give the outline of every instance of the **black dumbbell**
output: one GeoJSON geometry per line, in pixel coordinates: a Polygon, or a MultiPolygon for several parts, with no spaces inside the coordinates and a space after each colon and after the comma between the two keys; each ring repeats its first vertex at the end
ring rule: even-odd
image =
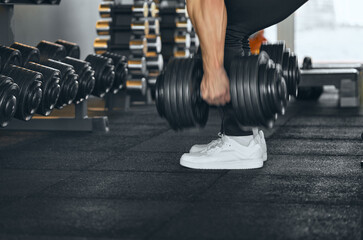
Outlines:
{"type": "Polygon", "coordinates": [[[160,53],[162,45],[160,36],[154,35],[150,35],[150,34],[145,37],[146,36],[133,36],[129,43],[129,48],[133,56],[138,56],[140,57],[145,55],[149,52],[155,52],[160,53]]]}
{"type": "Polygon", "coordinates": [[[129,45],[129,49],[133,55],[142,56],[146,54],[147,52],[147,41],[146,37],[142,36],[137,37],[133,36],[131,40],[130,38],[129,45]]]}
{"type": "Polygon", "coordinates": [[[3,74],[13,79],[15,83],[19,86],[20,91],[17,103],[17,108],[14,117],[22,120],[26,121],[30,120],[35,113],[38,108],[41,101],[42,95],[42,89],[41,91],[42,83],[42,78],[43,78],[41,73],[30,70],[14,65],[11,65],[4,69],[3,74]]]}
{"type": "Polygon", "coordinates": [[[144,20],[148,22],[148,34],[146,35],[159,35],[160,33],[160,23],[158,19],[154,19],[150,18],[144,20]]]}
{"type": "MultiPolygon", "coordinates": [[[[110,40],[109,38],[96,38],[94,41],[94,50],[96,54],[100,55],[107,51],[109,47],[108,48],[110,40]]],[[[121,49],[127,49],[127,47],[123,48],[121,49]]]]}
{"type": "Polygon", "coordinates": [[[140,57],[138,58],[129,58],[128,61],[128,70],[131,75],[147,75],[147,71],[146,58],[144,57],[140,57]]]}
{"type": "Polygon", "coordinates": [[[170,5],[165,5],[161,7],[160,7],[155,4],[151,4],[149,8],[151,17],[159,17],[161,20],[161,28],[165,28],[172,27],[176,17],[184,17],[182,18],[188,17],[185,5],[174,6],[170,5]]]}
{"type": "Polygon", "coordinates": [[[75,99],[77,95],[79,87],[79,83],[78,80],[79,76],[77,75],[73,66],[62,62],[67,55],[66,49],[63,45],[43,40],[37,46],[40,52],[40,64],[60,70],[60,76],[61,76],[59,84],[61,89],[60,91],[60,95],[56,104],[56,108],[60,109],[67,105],[71,104],[75,99]]]}
{"type": "Polygon", "coordinates": [[[126,77],[128,73],[127,65],[127,61],[126,57],[119,54],[108,52],[101,54],[105,57],[113,59],[115,76],[114,82],[110,90],[111,93],[115,94],[120,90],[124,88],[126,84],[126,77]]]}
{"type": "Polygon", "coordinates": [[[191,54],[190,49],[185,48],[176,46],[174,46],[173,51],[173,56],[176,58],[187,58],[191,56],[191,54]]]}
{"type": "Polygon", "coordinates": [[[13,65],[22,66],[22,58],[21,54],[19,50],[1,45],[0,46],[0,57],[2,61],[1,62],[0,68],[0,72],[4,71],[8,66],[13,65]]]}
{"type": "Polygon", "coordinates": [[[153,52],[160,53],[162,49],[162,46],[161,37],[157,35],[154,34],[150,34],[146,36],[146,45],[147,49],[146,52],[153,52]]]}
{"type": "Polygon", "coordinates": [[[127,79],[126,84],[126,89],[129,94],[132,95],[138,94],[142,96],[145,96],[147,91],[147,81],[145,76],[143,75],[134,75],[129,79],[127,79]]]}
{"type": "Polygon", "coordinates": [[[100,15],[103,17],[108,15],[111,16],[111,14],[115,18],[120,18],[120,20],[116,19],[116,20],[121,21],[125,19],[125,16],[130,17],[147,17],[149,12],[149,8],[147,2],[137,2],[133,5],[129,4],[116,4],[102,3],[99,8],[100,15]]]}
{"type": "MultiPolygon", "coordinates": [[[[313,87],[299,87],[298,94],[296,98],[299,100],[310,100],[315,101],[319,99],[323,92],[323,86],[317,86],[313,87]]],[[[312,59],[309,57],[305,57],[303,61],[302,68],[302,69],[306,70],[313,69],[312,63],[312,59]]]]}
{"type": "Polygon", "coordinates": [[[112,87],[114,82],[115,76],[113,61],[111,58],[109,58],[99,55],[93,54],[89,54],[85,60],[86,61],[90,63],[95,72],[95,80],[96,80],[94,89],[92,93],[95,96],[102,97],[107,93],[109,92],[112,87]]]}
{"type": "Polygon", "coordinates": [[[112,22],[111,20],[98,20],[96,23],[96,28],[97,34],[101,36],[105,36],[110,35],[110,31],[112,22]]]}
{"type": "Polygon", "coordinates": [[[46,116],[48,116],[51,112],[55,106],[58,100],[60,93],[61,88],[59,84],[61,76],[59,70],[32,62],[28,62],[24,67],[33,71],[41,73],[43,75],[42,82],[42,99],[40,104],[36,111],[36,113],[46,116]]]}
{"type": "Polygon", "coordinates": [[[193,27],[191,22],[190,19],[182,18],[178,18],[175,23],[176,30],[190,32],[192,32],[193,27]]]}
{"type": "Polygon", "coordinates": [[[57,102],[55,106],[56,108],[61,109],[65,106],[70,104],[73,102],[77,95],[79,86],[78,80],[78,76],[75,72],[73,66],[62,62],[51,59],[49,59],[45,61],[44,60],[43,64],[50,67],[57,69],[60,71],[60,95],[57,102]]]}
{"type": "Polygon", "coordinates": [[[87,99],[93,91],[96,82],[95,77],[95,72],[92,67],[90,63],[86,61],[80,60],[80,48],[78,44],[60,39],[55,42],[65,47],[67,57],[61,60],[62,62],[70,65],[74,67],[75,72],[78,76],[78,81],[79,85],[77,94],[73,102],[77,104],[87,99]]]}
{"type": "Polygon", "coordinates": [[[17,107],[17,103],[19,95],[19,88],[17,84],[9,77],[2,75],[0,75],[0,126],[2,127],[6,127],[11,119],[13,118],[16,112],[17,107]]]}
{"type": "Polygon", "coordinates": [[[40,63],[44,63],[45,62],[49,59],[57,60],[58,61],[64,59],[67,55],[67,53],[65,47],[62,45],[47,41],[43,40],[37,45],[37,47],[40,52],[40,63]]]}
{"type": "MultiPolygon", "coordinates": [[[[149,21],[146,19],[142,20],[138,19],[132,19],[130,24],[118,25],[114,24],[111,20],[101,20],[97,21],[96,26],[96,30],[98,35],[102,36],[106,36],[111,35],[118,39],[127,38],[125,39],[130,39],[128,35],[127,37],[127,32],[128,34],[137,35],[148,35],[150,31],[149,21]]],[[[154,27],[156,26],[151,25],[151,30],[156,28],[154,27]]]]}
{"type": "Polygon", "coordinates": [[[298,85],[300,81],[300,72],[297,58],[295,54],[291,52],[286,47],[284,42],[280,42],[275,44],[271,44],[265,43],[261,45],[260,51],[265,51],[270,57],[274,62],[281,65],[283,70],[283,75],[286,81],[287,86],[289,95],[296,97],[298,92],[298,85]]]}
{"type": "Polygon", "coordinates": [[[28,62],[32,62],[39,63],[40,61],[40,53],[38,49],[34,47],[26,45],[21,43],[15,42],[9,47],[19,50],[22,56],[22,61],[23,59],[22,66],[28,65],[27,64],[28,62]]]}
{"type": "Polygon", "coordinates": [[[92,92],[95,86],[95,76],[94,78],[95,73],[91,66],[89,62],[85,61],[75,58],[67,56],[67,57],[62,60],[62,62],[70,65],[74,67],[75,72],[78,76],[78,89],[77,94],[73,101],[74,103],[78,104],[83,101],[87,99],[92,92]]]}
{"type": "MultiPolygon", "coordinates": [[[[282,68],[274,63],[264,51],[257,55],[236,57],[231,65],[229,74],[230,80],[230,89],[231,101],[236,118],[241,125],[246,126],[259,126],[272,127],[278,114],[284,114],[287,103],[287,94],[286,83],[282,75],[282,68]]],[[[164,72],[157,79],[155,93],[155,99],[157,108],[159,115],[167,120],[172,128],[176,130],[196,126],[203,126],[207,123],[209,106],[202,98],[200,92],[200,85],[203,74],[202,60],[198,57],[194,58],[182,59],[174,59],[170,60],[164,72]]]]}
{"type": "Polygon", "coordinates": [[[148,71],[153,70],[155,70],[162,71],[164,64],[163,56],[162,55],[155,52],[148,52],[146,55],[145,59],[146,61],[146,67],[148,71]]]}
{"type": "Polygon", "coordinates": [[[99,13],[101,18],[111,18],[111,8],[113,7],[114,3],[113,1],[108,1],[106,2],[102,2],[99,6],[99,13]]]}
{"type": "Polygon", "coordinates": [[[132,52],[132,54],[141,55],[139,56],[146,54],[148,48],[147,47],[147,39],[143,36],[135,36],[128,32],[125,32],[125,35],[122,35],[122,38],[116,37],[117,40],[113,39],[115,43],[112,43],[110,38],[109,37],[97,38],[94,40],[94,47],[96,54],[102,54],[107,51],[110,50],[116,51],[115,50],[121,51],[132,52]]]}
{"type": "Polygon", "coordinates": [[[78,59],[80,58],[80,48],[78,44],[71,42],[59,39],[54,43],[56,43],[62,45],[63,45],[66,51],[66,56],[67,56],[78,59]]]}
{"type": "Polygon", "coordinates": [[[159,76],[160,75],[160,71],[156,70],[154,71],[149,71],[147,78],[146,76],[147,80],[147,87],[149,88],[151,92],[151,96],[154,101],[155,99],[155,84],[156,86],[157,79],[159,76]]]}
{"type": "Polygon", "coordinates": [[[60,74],[59,70],[44,65],[38,64],[40,60],[40,53],[38,49],[34,47],[27,45],[19,43],[14,43],[11,47],[18,49],[21,53],[23,60],[23,67],[34,71],[42,74],[43,78],[41,78],[42,84],[42,99],[36,112],[36,113],[47,116],[50,114],[55,105],[58,100],[60,92],[60,74]]]}
{"type": "Polygon", "coordinates": [[[150,27],[149,22],[146,18],[145,20],[133,20],[129,28],[133,34],[138,35],[148,35],[150,32],[150,27]]]}
{"type": "Polygon", "coordinates": [[[174,43],[178,46],[179,46],[190,49],[191,44],[192,41],[190,33],[182,31],[176,31],[174,34],[174,43]]]}

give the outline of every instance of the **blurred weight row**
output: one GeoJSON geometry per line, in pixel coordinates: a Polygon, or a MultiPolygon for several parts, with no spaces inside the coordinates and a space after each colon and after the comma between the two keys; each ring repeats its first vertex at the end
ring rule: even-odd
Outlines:
{"type": "Polygon", "coordinates": [[[97,22],[96,29],[99,36],[94,43],[95,52],[99,54],[108,51],[128,56],[129,60],[129,70],[128,79],[143,79],[147,84],[147,88],[154,90],[155,84],[157,77],[164,68],[164,62],[166,62],[172,57],[189,57],[198,50],[199,42],[198,38],[193,30],[191,22],[188,17],[184,1],[136,1],[132,4],[124,4],[120,1],[103,1],[99,7],[99,12],[102,19],[97,22]]]}
{"type": "Polygon", "coordinates": [[[98,97],[102,97],[109,92],[114,94],[123,89],[132,92],[144,92],[147,84],[139,79],[135,80],[126,80],[127,71],[127,64],[132,71],[141,71],[145,66],[143,61],[131,60],[127,61],[126,57],[115,53],[105,52],[101,55],[93,54],[88,55],[85,60],[80,60],[80,49],[77,44],[61,40],[54,42],[42,41],[35,47],[15,42],[10,46],[4,46],[0,45],[0,126],[5,127],[13,117],[26,121],[30,120],[35,113],[37,113],[45,116],[49,115],[54,108],[61,109],[65,106],[73,103],[78,104],[86,99],[91,95],[98,97]]]}

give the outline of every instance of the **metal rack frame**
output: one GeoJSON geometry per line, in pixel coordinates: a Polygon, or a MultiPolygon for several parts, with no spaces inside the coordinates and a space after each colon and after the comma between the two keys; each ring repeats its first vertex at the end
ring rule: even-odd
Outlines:
{"type": "Polygon", "coordinates": [[[75,105],[75,117],[35,117],[27,122],[15,119],[12,120],[7,127],[2,130],[16,130],[39,131],[83,131],[89,132],[96,131],[109,132],[109,124],[107,116],[93,117],[92,118],[88,117],[87,112],[88,107],[87,101],[75,105]]]}
{"type": "Polygon", "coordinates": [[[51,2],[46,0],[43,1],[45,2],[39,3],[35,3],[34,1],[30,0],[0,0],[0,5],[4,4],[5,5],[22,4],[40,5],[59,5],[61,0],[56,0],[55,2],[51,2]]]}
{"type": "Polygon", "coordinates": [[[301,80],[299,86],[302,87],[308,87],[329,85],[333,85],[340,90],[339,98],[339,102],[341,107],[359,107],[359,79],[360,71],[355,68],[336,68],[338,69],[330,68],[312,68],[314,69],[301,70],[301,80]]]}

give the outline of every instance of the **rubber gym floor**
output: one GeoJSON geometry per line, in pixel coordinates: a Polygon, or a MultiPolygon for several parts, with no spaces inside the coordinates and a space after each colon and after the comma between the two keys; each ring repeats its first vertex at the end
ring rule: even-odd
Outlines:
{"type": "Polygon", "coordinates": [[[211,111],[208,124],[205,129],[194,129],[176,133],[169,129],[165,121],[159,118],[154,106],[134,106],[127,112],[120,112],[110,116],[110,133],[54,132],[20,132],[0,131],[0,239],[209,239],[352,239],[361,240],[363,236],[363,170],[360,166],[363,150],[360,135],[363,131],[363,116],[358,109],[338,108],[336,93],[327,93],[317,102],[291,102],[287,114],[278,120],[275,128],[265,132],[268,146],[268,160],[262,170],[206,171],[185,169],[178,164],[182,153],[187,152],[193,144],[207,142],[216,137],[219,129],[219,118],[216,110],[211,111]]]}

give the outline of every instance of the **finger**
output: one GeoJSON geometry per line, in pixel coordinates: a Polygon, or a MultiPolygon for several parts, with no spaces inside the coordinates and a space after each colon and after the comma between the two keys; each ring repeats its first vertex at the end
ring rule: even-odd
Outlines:
{"type": "Polygon", "coordinates": [[[224,101],[223,98],[217,98],[212,101],[214,103],[212,104],[216,106],[220,106],[224,105],[224,101]]]}
{"type": "Polygon", "coordinates": [[[225,97],[225,99],[226,103],[230,102],[231,98],[230,94],[227,94],[225,97]]]}

